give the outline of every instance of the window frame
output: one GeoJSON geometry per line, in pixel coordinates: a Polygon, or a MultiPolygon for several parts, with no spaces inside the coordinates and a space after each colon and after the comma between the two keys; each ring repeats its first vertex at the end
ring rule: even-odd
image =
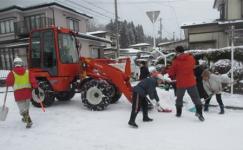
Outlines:
{"type": "Polygon", "coordinates": [[[14,33],[15,29],[14,30],[14,25],[16,18],[12,17],[8,18],[2,19],[0,21],[0,34],[5,34],[14,33]]]}
{"type": "Polygon", "coordinates": [[[67,27],[72,30],[76,32],[79,32],[79,24],[80,20],[70,17],[65,18],[67,19],[67,27]],[[71,28],[70,23],[72,23],[72,27],[74,28],[71,28]]]}

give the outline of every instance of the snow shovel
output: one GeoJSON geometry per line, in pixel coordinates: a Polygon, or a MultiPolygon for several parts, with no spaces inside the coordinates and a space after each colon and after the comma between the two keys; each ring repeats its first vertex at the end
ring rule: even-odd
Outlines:
{"type": "Polygon", "coordinates": [[[43,112],[45,112],[45,109],[43,103],[44,97],[44,93],[43,95],[44,91],[40,88],[38,88],[39,92],[40,93],[42,94],[36,95],[34,89],[32,92],[32,97],[35,102],[39,103],[43,112]]]}
{"type": "Polygon", "coordinates": [[[7,85],[6,90],[4,100],[3,106],[1,107],[0,108],[0,119],[1,121],[5,121],[8,113],[8,109],[9,110],[7,106],[5,106],[6,102],[7,95],[8,91],[8,87],[7,85]]]}
{"type": "MultiPolygon", "coordinates": [[[[190,108],[187,110],[191,112],[196,112],[196,107],[194,106],[190,108]]],[[[213,94],[211,95],[209,95],[209,97],[203,100],[205,102],[210,99],[212,98],[213,94]]]]}
{"type": "MultiPolygon", "coordinates": [[[[156,105],[157,111],[159,112],[163,112],[167,113],[172,112],[172,110],[167,108],[164,108],[160,105],[156,105]]],[[[148,97],[146,96],[145,98],[147,102],[152,104],[152,103],[148,97]]]]}

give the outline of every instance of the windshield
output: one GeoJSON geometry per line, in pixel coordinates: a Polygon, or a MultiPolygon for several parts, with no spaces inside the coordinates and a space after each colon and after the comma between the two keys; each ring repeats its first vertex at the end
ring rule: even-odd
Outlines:
{"type": "Polygon", "coordinates": [[[58,37],[58,41],[60,54],[61,62],[66,64],[69,63],[77,63],[79,58],[78,59],[78,54],[76,46],[76,44],[74,36],[70,35],[71,34],[59,33],[58,37]]]}

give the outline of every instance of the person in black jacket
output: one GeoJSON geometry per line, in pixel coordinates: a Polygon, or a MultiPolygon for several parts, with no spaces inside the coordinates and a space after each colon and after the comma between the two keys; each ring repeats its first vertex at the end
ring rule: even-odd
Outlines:
{"type": "Polygon", "coordinates": [[[196,69],[195,67],[194,72],[196,79],[197,87],[199,94],[200,98],[202,98],[206,100],[208,97],[208,96],[205,90],[204,91],[203,83],[202,74],[203,72],[206,68],[206,66],[202,64],[200,65],[198,60],[196,60],[196,69]]]}
{"type": "Polygon", "coordinates": [[[139,80],[142,80],[150,76],[150,73],[148,69],[147,65],[145,61],[141,61],[140,64],[140,73],[139,80]]]}
{"type": "Polygon", "coordinates": [[[157,94],[156,87],[157,86],[163,82],[163,76],[160,74],[158,74],[154,77],[146,78],[141,81],[133,88],[133,94],[132,101],[133,99],[131,115],[128,124],[133,127],[138,128],[138,126],[135,122],[136,117],[139,111],[141,106],[142,106],[143,116],[143,121],[145,122],[149,122],[154,120],[148,117],[148,103],[146,99],[146,96],[149,95],[150,99],[154,99],[157,101],[157,105],[159,105],[159,98],[157,94]]]}

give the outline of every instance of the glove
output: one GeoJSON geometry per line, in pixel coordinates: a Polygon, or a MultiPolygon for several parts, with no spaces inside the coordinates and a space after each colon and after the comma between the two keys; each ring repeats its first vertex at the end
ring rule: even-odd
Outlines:
{"type": "Polygon", "coordinates": [[[38,95],[39,95],[39,91],[38,88],[33,89],[35,90],[35,94],[38,95]]]}

